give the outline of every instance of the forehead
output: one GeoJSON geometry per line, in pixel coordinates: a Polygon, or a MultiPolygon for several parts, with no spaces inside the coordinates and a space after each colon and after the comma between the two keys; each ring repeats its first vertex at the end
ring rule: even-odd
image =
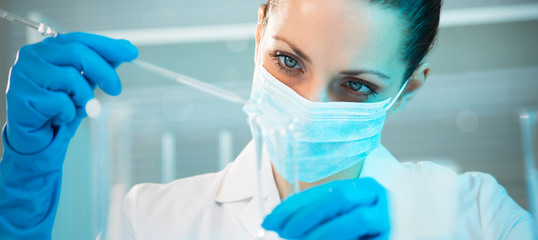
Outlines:
{"type": "Polygon", "coordinates": [[[392,69],[402,65],[400,52],[403,26],[396,11],[382,8],[377,5],[360,0],[289,0],[287,1],[280,1],[279,5],[269,18],[264,38],[270,38],[276,35],[281,36],[294,43],[311,57],[314,65],[319,65],[336,70],[362,68],[383,68],[392,69]]]}

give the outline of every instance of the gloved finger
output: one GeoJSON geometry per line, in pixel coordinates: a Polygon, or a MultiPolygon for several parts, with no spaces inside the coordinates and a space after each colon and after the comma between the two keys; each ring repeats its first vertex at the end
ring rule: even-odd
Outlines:
{"type": "Polygon", "coordinates": [[[364,239],[371,240],[388,240],[390,236],[390,230],[386,232],[385,233],[374,236],[367,237],[364,239]]]}
{"type": "Polygon", "coordinates": [[[389,220],[380,208],[376,207],[359,207],[350,212],[333,219],[317,227],[308,233],[305,239],[315,239],[319,240],[328,239],[359,239],[386,234],[390,229],[389,220]]]}
{"type": "Polygon", "coordinates": [[[112,68],[116,69],[120,66],[122,62],[116,62],[114,61],[110,62],[109,60],[109,64],[113,67],[112,68]]]}
{"type": "Polygon", "coordinates": [[[36,50],[34,50],[40,54],[37,55],[47,62],[58,66],[69,67],[73,67],[83,73],[85,78],[89,81],[96,84],[105,92],[111,95],[118,95],[121,91],[121,83],[115,70],[102,57],[86,46],[79,43],[71,43],[63,45],[44,43],[40,43],[35,46],[36,50]]]}
{"type": "Polygon", "coordinates": [[[77,108],[84,108],[86,104],[89,100],[94,98],[93,89],[85,78],[81,75],[80,71],[72,67],[60,67],[44,62],[33,65],[33,71],[29,71],[26,73],[27,79],[31,79],[41,87],[49,90],[58,91],[62,91],[71,96],[77,108]],[[44,72],[48,74],[41,74],[44,72]]]}
{"type": "Polygon", "coordinates": [[[65,77],[57,79],[57,81],[50,81],[46,87],[51,90],[58,91],[65,91],[72,99],[74,103],[77,108],[85,108],[87,102],[95,97],[92,88],[88,82],[80,73],[77,69],[70,67],[54,67],[49,70],[56,73],[61,74],[63,73],[65,77]]]}
{"type": "MultiPolygon", "coordinates": [[[[290,197],[277,206],[264,220],[261,226],[268,230],[280,232],[286,223],[294,213],[305,207],[307,203],[315,202],[319,199],[324,198],[329,193],[335,191],[334,196],[341,196],[345,199],[349,199],[354,204],[369,204],[372,200],[369,198],[365,198],[357,192],[364,192],[360,189],[370,189],[374,192],[379,189],[383,189],[376,181],[370,178],[361,178],[361,179],[338,181],[332,182],[311,188],[290,197]]],[[[323,217],[324,213],[318,217],[323,217]]]]}
{"type": "Polygon", "coordinates": [[[308,232],[317,226],[356,208],[356,207],[371,206],[377,202],[378,192],[377,192],[365,187],[357,188],[352,179],[348,181],[343,181],[335,182],[331,190],[323,194],[323,196],[305,204],[306,206],[291,215],[283,225],[280,232],[280,236],[284,238],[301,238],[308,232]]]}
{"type": "Polygon", "coordinates": [[[26,103],[29,110],[41,115],[46,119],[52,119],[53,125],[59,125],[70,122],[75,118],[76,114],[76,109],[75,105],[71,99],[66,93],[62,92],[47,91],[43,91],[41,96],[34,98],[29,98],[26,103]]]}
{"type": "Polygon", "coordinates": [[[66,129],[68,133],[67,137],[71,138],[72,137],[75,135],[76,131],[82,120],[86,115],[86,113],[85,109],[81,109],[79,108],[77,109],[76,110],[76,117],[71,121],[66,124],[66,129]]]}
{"type": "Polygon", "coordinates": [[[262,227],[266,229],[271,231],[280,232],[284,225],[294,212],[299,211],[306,203],[314,201],[318,198],[323,197],[325,193],[329,192],[330,188],[328,188],[324,185],[320,185],[306,190],[298,193],[289,197],[283,201],[277,206],[273,209],[271,213],[265,217],[262,223],[262,227]]]}
{"type": "Polygon", "coordinates": [[[109,62],[125,62],[134,60],[138,55],[138,49],[127,40],[119,39],[114,39],[103,36],[88,33],[78,32],[72,32],[74,33],[60,34],[55,37],[51,37],[44,40],[44,42],[56,43],[56,44],[79,43],[87,46],[109,62]]]}

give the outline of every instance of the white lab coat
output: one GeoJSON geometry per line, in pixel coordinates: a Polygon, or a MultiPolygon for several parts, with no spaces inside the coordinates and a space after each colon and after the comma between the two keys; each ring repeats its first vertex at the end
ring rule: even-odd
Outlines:
{"type": "MultiPolygon", "coordinates": [[[[432,163],[412,164],[400,164],[382,145],[375,150],[366,158],[360,177],[373,177],[388,190],[392,208],[398,208],[398,200],[408,206],[420,204],[419,208],[407,208],[393,209],[398,215],[391,220],[403,220],[403,224],[394,223],[391,239],[519,239],[531,239],[531,226],[532,218],[508,196],[504,188],[498,184],[494,178],[487,174],[474,172],[457,175],[448,169],[432,163]],[[411,188],[400,187],[405,181],[401,179],[402,173],[414,176],[426,173],[430,176],[436,176],[443,181],[425,181],[432,183],[436,188],[427,189],[427,195],[440,187],[446,191],[447,185],[442,182],[452,182],[458,194],[454,200],[458,203],[456,208],[434,205],[424,213],[415,213],[429,204],[419,202],[429,198],[414,192],[398,199],[399,189],[405,189],[405,193],[411,188]],[[436,213],[432,209],[447,209],[456,217],[451,228],[437,225],[412,227],[412,225],[428,224],[436,213]],[[451,237],[434,235],[447,231],[451,233],[451,237]],[[422,216],[426,221],[406,221],[422,216]],[[422,197],[416,201],[408,197],[417,195],[422,197]],[[432,229],[433,232],[420,232],[420,229],[432,229]]],[[[255,148],[251,141],[245,148],[235,161],[221,171],[177,180],[167,184],[140,184],[133,187],[125,198],[124,211],[128,220],[124,225],[125,231],[129,233],[129,239],[254,239],[261,229],[256,182],[255,148]]],[[[265,157],[262,164],[262,178],[265,185],[264,204],[270,209],[279,204],[280,200],[270,165],[270,161],[265,157]]],[[[272,231],[266,236],[270,239],[279,239],[272,231]]],[[[444,205],[448,201],[440,201],[444,205]]]]}

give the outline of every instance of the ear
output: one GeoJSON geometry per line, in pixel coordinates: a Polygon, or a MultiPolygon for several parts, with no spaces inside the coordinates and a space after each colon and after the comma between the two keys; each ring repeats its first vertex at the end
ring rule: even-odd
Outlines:
{"type": "Polygon", "coordinates": [[[411,99],[415,96],[418,91],[424,84],[429,74],[430,70],[430,62],[422,62],[413,73],[409,79],[404,91],[392,108],[392,112],[396,112],[404,108],[411,99]]]}
{"type": "Polygon", "coordinates": [[[258,8],[258,19],[256,27],[255,40],[256,45],[255,48],[255,57],[254,59],[255,63],[258,55],[258,50],[263,32],[264,28],[265,28],[264,23],[265,25],[264,20],[265,18],[267,5],[265,3],[258,8]]]}

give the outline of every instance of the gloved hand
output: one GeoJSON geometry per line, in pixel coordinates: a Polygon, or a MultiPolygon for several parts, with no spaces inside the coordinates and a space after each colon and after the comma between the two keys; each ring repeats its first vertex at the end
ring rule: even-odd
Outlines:
{"type": "Polygon", "coordinates": [[[19,153],[29,154],[41,151],[55,138],[61,138],[67,141],[73,136],[80,122],[86,115],[85,106],[88,101],[93,98],[93,90],[97,84],[106,93],[117,96],[121,91],[121,83],[114,69],[119,63],[135,59],[138,54],[138,50],[126,40],[115,40],[101,36],[84,33],[70,33],[64,35],[60,34],[56,37],[48,38],[39,43],[25,46],[19,51],[18,58],[11,70],[7,93],[7,121],[6,136],[11,147],[19,153]],[[59,127],[65,127],[64,136],[57,136],[59,127]]]}
{"type": "Polygon", "coordinates": [[[7,93],[7,123],[3,130],[4,150],[0,166],[0,239],[50,239],[59,199],[63,162],[69,141],[73,136],[81,120],[86,116],[85,105],[93,96],[93,91],[97,85],[107,93],[115,96],[121,92],[121,84],[114,69],[122,62],[133,60],[138,56],[138,50],[126,40],[115,40],[100,36],[84,33],[70,33],[46,39],[42,42],[24,47],[19,51],[18,58],[11,70],[7,93]]]}
{"type": "Polygon", "coordinates": [[[386,190],[372,178],[362,178],[360,179],[335,181],[308,189],[290,197],[277,206],[264,220],[261,226],[268,230],[277,232],[280,237],[288,239],[315,239],[319,240],[328,239],[388,239],[390,227],[386,190]]]}

